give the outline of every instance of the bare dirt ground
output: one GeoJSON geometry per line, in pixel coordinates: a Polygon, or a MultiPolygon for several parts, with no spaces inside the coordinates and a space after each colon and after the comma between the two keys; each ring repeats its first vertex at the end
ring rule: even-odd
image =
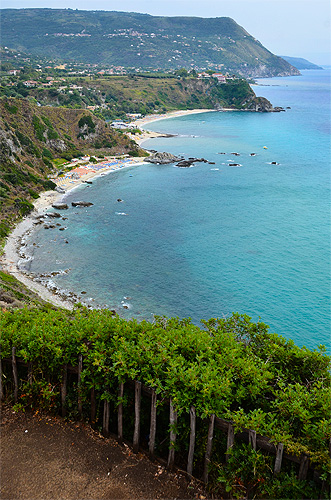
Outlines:
{"type": "Polygon", "coordinates": [[[74,500],[139,499],[205,499],[206,495],[197,482],[191,482],[180,472],[169,473],[160,463],[149,461],[147,457],[140,453],[135,456],[127,445],[120,445],[113,438],[105,439],[85,424],[68,422],[60,417],[53,417],[35,413],[16,413],[9,407],[3,407],[1,414],[1,458],[0,469],[1,477],[0,496],[1,500],[74,500]]]}

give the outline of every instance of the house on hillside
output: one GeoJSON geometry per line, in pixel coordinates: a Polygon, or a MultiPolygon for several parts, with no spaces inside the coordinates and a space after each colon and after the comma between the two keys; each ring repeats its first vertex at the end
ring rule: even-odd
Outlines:
{"type": "Polygon", "coordinates": [[[23,85],[27,87],[34,87],[39,84],[38,83],[37,81],[29,80],[24,82],[23,81],[23,85]]]}
{"type": "Polygon", "coordinates": [[[226,77],[221,73],[215,73],[211,75],[213,76],[211,77],[217,78],[218,82],[221,83],[226,83],[226,77]]]}

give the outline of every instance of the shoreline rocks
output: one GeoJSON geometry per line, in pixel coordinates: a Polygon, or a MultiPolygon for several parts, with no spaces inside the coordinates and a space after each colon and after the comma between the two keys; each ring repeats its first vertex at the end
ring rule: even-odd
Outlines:
{"type": "Polygon", "coordinates": [[[151,156],[143,160],[146,162],[156,164],[167,164],[174,163],[177,161],[179,161],[183,159],[170,153],[164,152],[156,152],[151,156]]]}
{"type": "Polygon", "coordinates": [[[69,208],[67,204],[65,203],[53,203],[52,206],[52,208],[55,208],[57,210],[65,210],[69,208]]]}
{"type": "Polygon", "coordinates": [[[70,204],[74,207],[89,207],[93,205],[93,203],[89,202],[81,201],[77,201],[79,202],[73,202],[70,204]]]}

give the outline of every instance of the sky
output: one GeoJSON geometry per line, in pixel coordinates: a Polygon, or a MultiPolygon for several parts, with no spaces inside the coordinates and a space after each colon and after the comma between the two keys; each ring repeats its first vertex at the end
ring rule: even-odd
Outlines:
{"type": "Polygon", "coordinates": [[[305,58],[317,64],[330,65],[331,44],[330,39],[330,17],[331,9],[329,0],[120,0],[58,0],[1,0],[1,8],[68,8],[86,10],[111,10],[136,12],[165,16],[231,17],[274,54],[305,58]]]}

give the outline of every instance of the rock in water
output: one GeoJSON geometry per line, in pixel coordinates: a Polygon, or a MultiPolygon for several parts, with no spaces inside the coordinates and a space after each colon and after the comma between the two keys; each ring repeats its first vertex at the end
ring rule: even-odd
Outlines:
{"type": "Polygon", "coordinates": [[[155,164],[168,164],[176,162],[181,160],[181,158],[175,156],[170,153],[164,152],[158,152],[143,160],[147,162],[155,164]]]}
{"type": "Polygon", "coordinates": [[[68,205],[65,203],[55,203],[51,205],[53,206],[52,207],[56,209],[57,210],[61,210],[68,209],[68,205]]]}
{"type": "Polygon", "coordinates": [[[93,203],[89,202],[79,201],[77,202],[73,202],[71,203],[73,207],[88,207],[93,205],[93,203]]]}

